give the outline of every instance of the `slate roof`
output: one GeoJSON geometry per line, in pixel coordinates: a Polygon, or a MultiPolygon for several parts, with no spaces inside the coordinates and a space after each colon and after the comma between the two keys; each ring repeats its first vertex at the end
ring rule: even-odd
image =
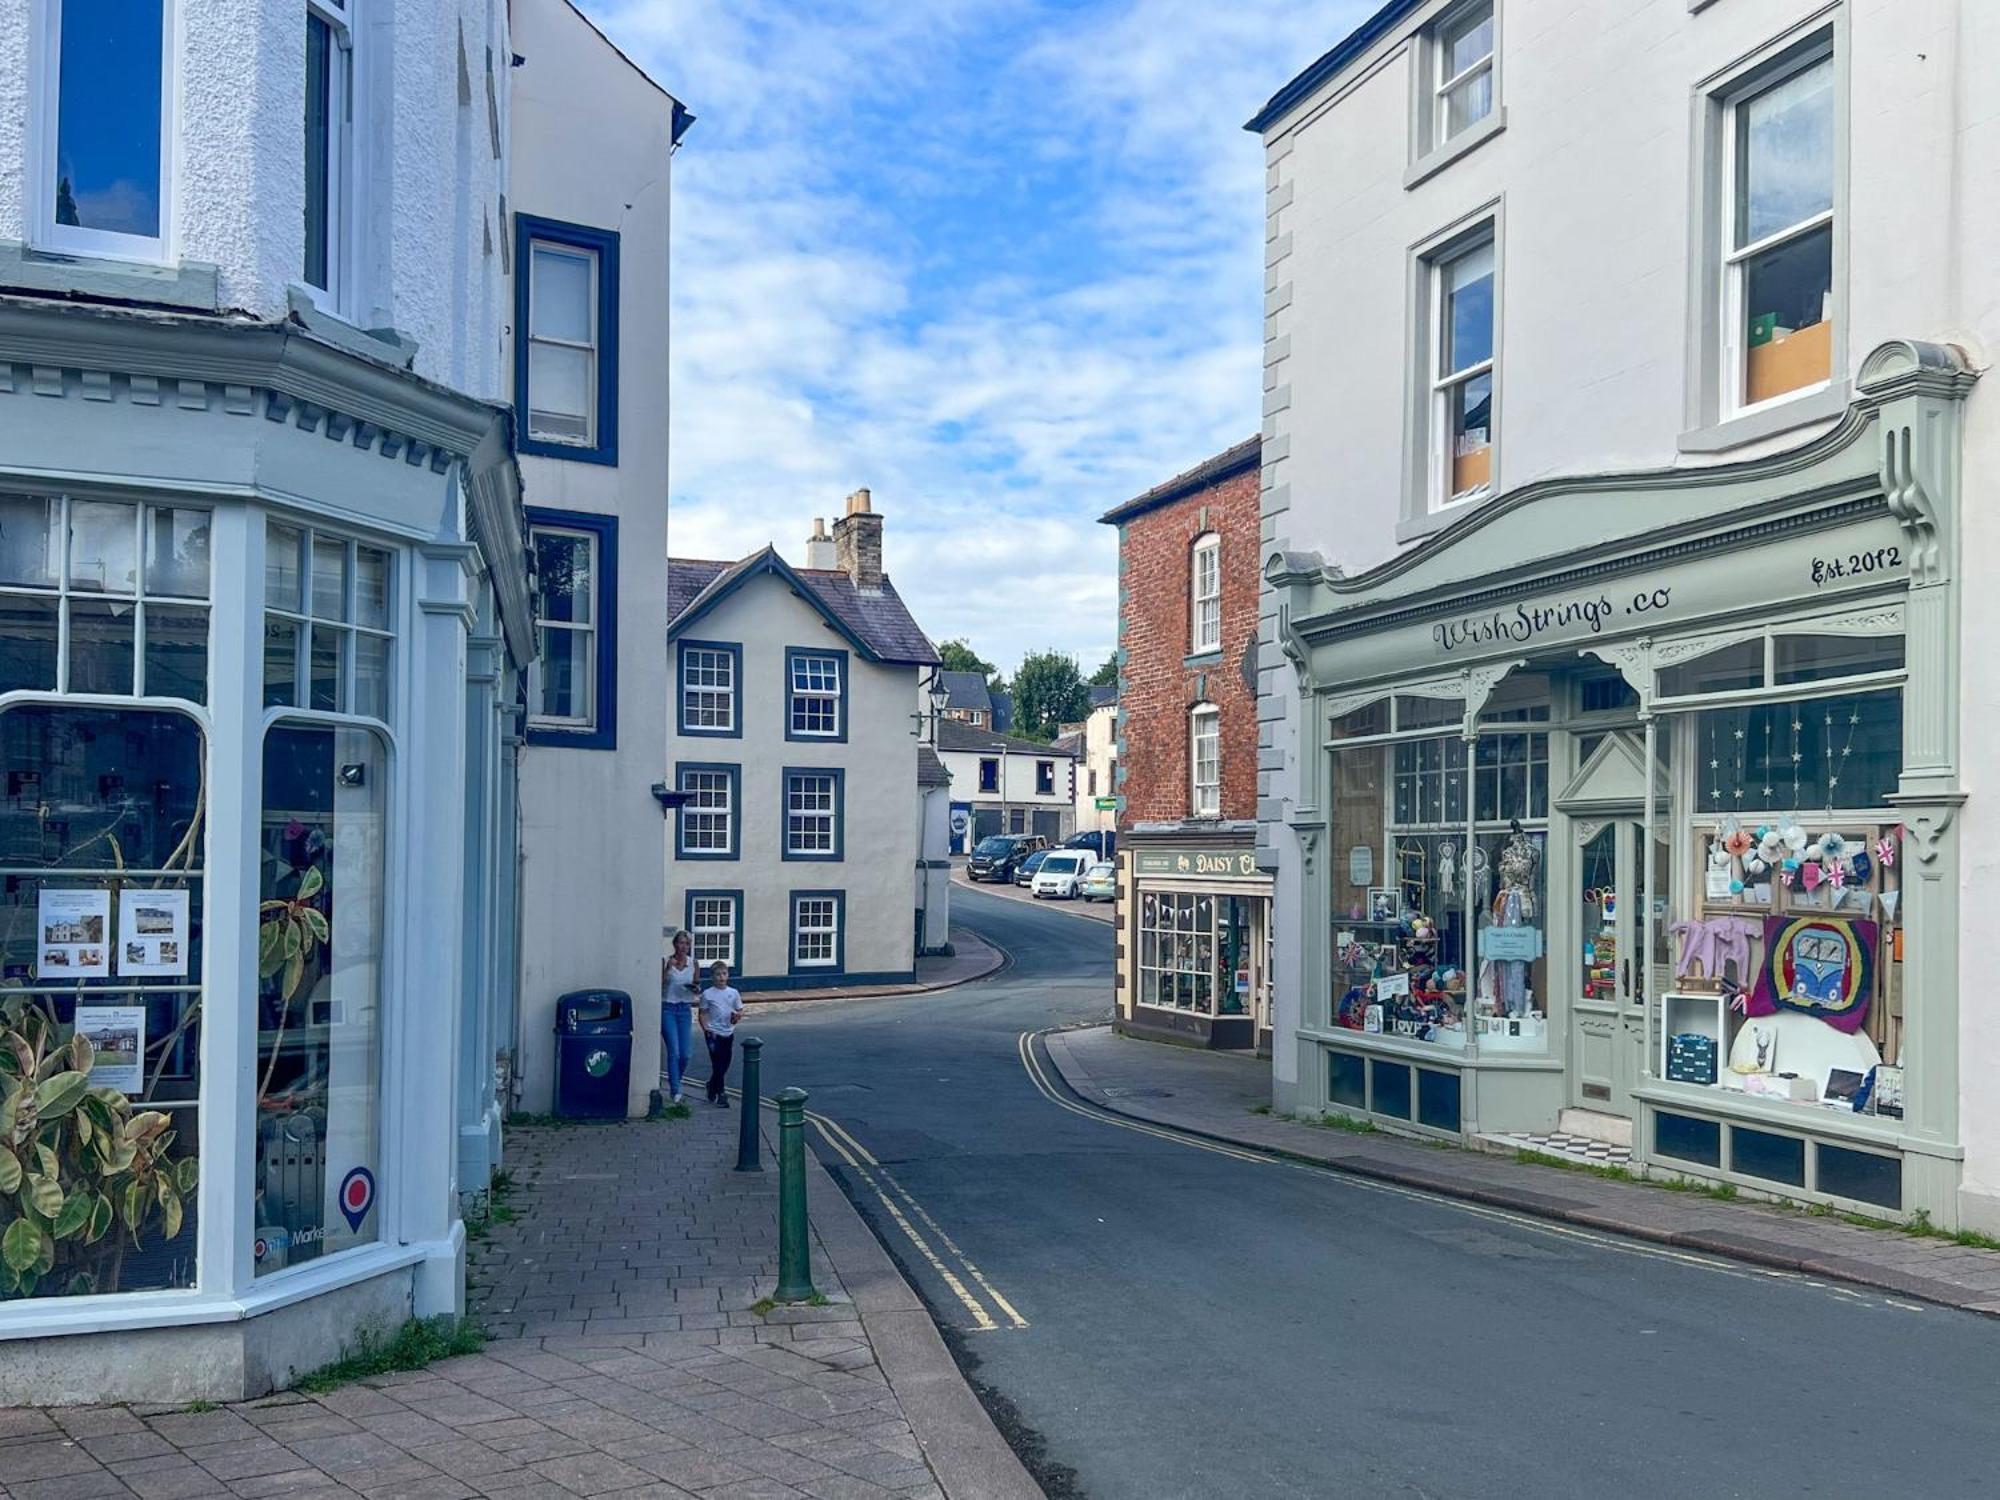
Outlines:
{"type": "Polygon", "coordinates": [[[1083,755],[1085,735],[1079,730],[1057,736],[1053,743],[1053,748],[1066,753],[1074,758],[1083,755]]]}
{"type": "Polygon", "coordinates": [[[1252,436],[1169,480],[1113,508],[1100,517],[1101,524],[1118,524],[1131,517],[1207,488],[1258,464],[1261,454],[1261,436],[1252,436]]]}
{"type": "Polygon", "coordinates": [[[1003,734],[1011,731],[1014,714],[1013,698],[1010,693],[1003,691],[995,691],[991,693],[992,715],[992,727],[1003,734]]]}
{"type": "Polygon", "coordinates": [[[921,787],[948,786],[953,778],[933,748],[928,745],[918,745],[917,783],[921,787]]]}
{"type": "Polygon", "coordinates": [[[1114,683],[1098,685],[1093,684],[1090,688],[1092,710],[1109,705],[1114,705],[1118,702],[1119,694],[1118,686],[1114,683]]]}
{"type": "Polygon", "coordinates": [[[857,591],[850,577],[841,570],[793,569],[769,546],[736,562],[669,558],[668,567],[669,638],[677,634],[712,605],[759,570],[774,572],[789,584],[796,582],[826,617],[875,660],[900,665],[934,666],[941,659],[885,575],[880,591],[857,591]]]}
{"type": "Polygon", "coordinates": [[[946,708],[952,710],[974,710],[990,712],[993,705],[986,678],[982,673],[971,671],[945,671],[940,674],[940,680],[947,693],[946,708]]]}
{"type": "Polygon", "coordinates": [[[1012,754],[1034,755],[1044,758],[1076,758],[1074,752],[1054,744],[1028,740],[978,727],[955,720],[941,719],[937,725],[937,747],[940,751],[976,753],[997,752],[1003,749],[1012,754]]]}

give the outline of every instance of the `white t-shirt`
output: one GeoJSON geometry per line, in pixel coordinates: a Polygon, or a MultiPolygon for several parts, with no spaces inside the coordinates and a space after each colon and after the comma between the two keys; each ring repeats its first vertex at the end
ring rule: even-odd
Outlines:
{"type": "Polygon", "coordinates": [[[740,993],[733,987],[718,988],[711,986],[701,991],[700,1007],[708,1032],[720,1036],[732,1036],[735,1023],[744,1011],[740,993]]]}
{"type": "Polygon", "coordinates": [[[662,997],[666,1003],[695,1004],[699,997],[699,969],[691,958],[683,968],[675,969],[670,960],[664,970],[662,997]]]}

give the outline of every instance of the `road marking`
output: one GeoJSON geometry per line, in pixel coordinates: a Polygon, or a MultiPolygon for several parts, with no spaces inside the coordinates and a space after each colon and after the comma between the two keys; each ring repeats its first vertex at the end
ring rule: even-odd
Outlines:
{"type": "Polygon", "coordinates": [[[1055,910],[1074,919],[1089,921],[1098,926],[1116,929],[1117,922],[1115,902],[1110,916],[1097,916],[1090,908],[1092,904],[1082,902],[1082,898],[1075,898],[1075,903],[1064,901],[1047,901],[1031,896],[1009,895],[1002,892],[983,889],[986,883],[960,879],[955,875],[952,882],[961,888],[1002,901],[1039,910],[1055,910]],[[1082,910],[1070,910],[1072,904],[1082,906],[1082,910]]]}
{"type": "Polygon", "coordinates": [[[1176,1144],[1256,1163],[1340,1178],[1345,1185],[1441,1207],[1535,1233],[1582,1242],[1617,1253],[1675,1262],[1719,1275],[1748,1280],[1784,1280],[1818,1287],[1869,1306],[1886,1305],[1920,1311],[1912,1305],[1875,1299],[1856,1289],[1825,1284],[1796,1272],[1720,1261],[1710,1256],[1621,1237],[1459,1199],[1442,1194],[1342,1172],[1338,1167],[1297,1161],[1272,1152],[1224,1145],[1171,1128],[1134,1120],[1064,1096],[1050,1081],[1034,1050],[1034,1043],[1068,1028],[1057,1027],[1021,1033],[1016,1046],[1033,1086],[1051,1103],[1096,1122],[1176,1144]]]}

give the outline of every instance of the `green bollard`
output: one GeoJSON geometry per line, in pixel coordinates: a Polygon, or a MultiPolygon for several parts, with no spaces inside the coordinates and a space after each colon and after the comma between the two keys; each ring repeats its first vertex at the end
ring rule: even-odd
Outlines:
{"type": "Polygon", "coordinates": [[[743,1056],[739,1124],[739,1151],[735,1170],[739,1172],[761,1172],[760,1095],[760,1057],[762,1041],[755,1038],[745,1038],[741,1044],[743,1056]]]}
{"type": "Polygon", "coordinates": [[[809,1094],[795,1087],[788,1087],[778,1095],[780,1195],[779,1224],[779,1280],[774,1300],[785,1303],[808,1302],[818,1294],[811,1281],[805,1175],[804,1108],[809,1094]]]}

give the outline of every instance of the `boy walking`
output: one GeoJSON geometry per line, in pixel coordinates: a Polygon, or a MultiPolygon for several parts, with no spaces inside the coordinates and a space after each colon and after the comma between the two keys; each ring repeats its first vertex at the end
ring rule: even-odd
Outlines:
{"type": "Polygon", "coordinates": [[[739,992],[729,985],[729,964],[719,961],[712,965],[709,985],[700,995],[699,1018],[705,1038],[711,1066],[707,1087],[707,1098],[711,1104],[725,1108],[730,1107],[725,1088],[732,1058],[735,1026],[745,1010],[739,992]]]}

